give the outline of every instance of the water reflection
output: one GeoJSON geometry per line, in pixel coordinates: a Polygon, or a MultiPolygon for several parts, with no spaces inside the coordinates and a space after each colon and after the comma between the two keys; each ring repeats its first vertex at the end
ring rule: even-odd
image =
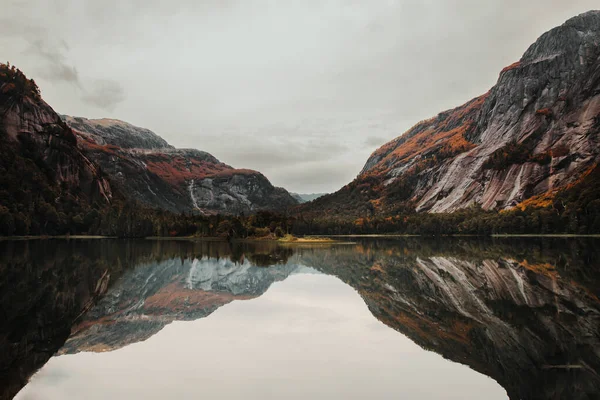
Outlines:
{"type": "Polygon", "coordinates": [[[318,254],[303,254],[304,262],[330,274],[334,274],[359,291],[374,316],[410,338],[424,348],[432,350],[451,360],[463,363],[495,379],[505,388],[512,399],[596,398],[600,392],[600,335],[597,242],[558,239],[528,240],[494,241],[450,240],[414,240],[378,245],[360,245],[353,251],[341,248],[332,249],[325,260],[318,254]]]}
{"type": "Polygon", "coordinates": [[[53,358],[23,391],[23,397],[42,397],[48,400],[83,398],[92,400],[110,398],[162,399],[167,398],[182,399],[197,398],[220,399],[392,399],[396,398],[478,400],[484,395],[489,400],[506,399],[505,391],[491,379],[433,353],[424,351],[408,339],[376,320],[353,289],[333,276],[299,273],[272,285],[264,295],[250,301],[236,301],[222,307],[207,318],[202,318],[192,322],[174,322],[149,339],[115,351],[99,353],[83,353],[53,358]]]}
{"type": "MultiPolygon", "coordinates": [[[[600,392],[600,319],[598,249],[597,240],[553,239],[441,239],[360,240],[354,245],[303,247],[282,247],[272,243],[242,243],[170,241],[67,241],[0,242],[2,320],[2,385],[4,398],[10,398],[72,333],[58,354],[80,354],[54,359],[26,389],[35,390],[37,378],[51,373],[53,364],[86,357],[84,352],[108,352],[119,354],[134,343],[151,344],[167,336],[185,346],[192,340],[175,321],[206,321],[193,334],[228,338],[232,354],[226,354],[227,346],[220,348],[221,358],[237,357],[237,362],[251,361],[263,369],[272,348],[259,339],[262,326],[258,324],[254,346],[264,350],[249,361],[236,343],[253,344],[239,338],[245,319],[238,315],[227,320],[226,328],[213,326],[230,307],[258,307],[271,292],[273,283],[308,279],[313,287],[330,274],[356,290],[375,318],[409,338],[418,345],[489,376],[502,385],[511,399],[595,398],[600,392]],[[227,336],[223,329],[231,329],[236,334],[227,336]],[[223,306],[223,311],[202,320],[223,306]]],[[[375,378],[382,370],[366,370],[362,387],[370,388],[379,381],[378,397],[396,397],[401,393],[417,398],[486,396],[494,391],[490,386],[477,386],[477,374],[467,377],[478,391],[446,382],[446,396],[430,392],[428,397],[393,387],[375,378]]],[[[331,322],[321,315],[322,309],[336,310],[336,299],[322,292],[338,290],[335,286],[310,292],[313,322],[302,325],[307,340],[323,334],[317,325],[331,322]]],[[[368,352],[348,350],[348,354],[367,364],[377,361],[391,369],[411,369],[393,363],[371,345],[368,352]]],[[[310,370],[294,369],[316,355],[305,351],[305,358],[294,352],[284,361],[289,369],[299,374],[310,374],[310,370]]],[[[343,353],[323,348],[334,370],[349,361],[343,353]]],[[[266,326],[278,316],[267,309],[254,310],[254,322],[266,326]]],[[[362,344],[374,340],[392,353],[397,342],[363,334],[362,344]]],[[[358,379],[342,373],[329,376],[331,382],[358,379]]],[[[411,381],[424,387],[429,386],[424,375],[411,381]]],[[[329,338],[342,338],[349,333],[342,328],[329,338]]],[[[298,382],[286,374],[279,378],[293,386],[298,382]]],[[[171,356],[155,353],[154,365],[171,356]]],[[[194,346],[206,352],[211,345],[201,341],[194,346]]],[[[452,368],[456,382],[465,377],[452,368]]],[[[196,359],[195,369],[208,367],[196,359]]],[[[148,348],[134,357],[143,360],[148,348]]],[[[345,328],[362,331],[360,326],[345,328]]]]}

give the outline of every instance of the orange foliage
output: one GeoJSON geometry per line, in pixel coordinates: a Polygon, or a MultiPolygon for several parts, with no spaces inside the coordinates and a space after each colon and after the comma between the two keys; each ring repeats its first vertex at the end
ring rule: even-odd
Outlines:
{"type": "Polygon", "coordinates": [[[145,300],[144,305],[144,309],[149,313],[157,312],[168,308],[172,312],[178,312],[185,311],[196,308],[201,308],[219,306],[226,304],[234,300],[246,300],[251,299],[256,296],[248,295],[237,295],[221,292],[210,292],[190,289],[182,287],[179,283],[175,282],[166,286],[156,293],[145,300]]]}
{"type": "Polygon", "coordinates": [[[193,179],[202,179],[219,173],[228,167],[222,164],[215,164],[210,162],[194,159],[187,159],[182,156],[158,153],[147,155],[146,167],[149,171],[171,184],[181,184],[186,181],[193,179]]]}
{"type": "Polygon", "coordinates": [[[35,100],[40,100],[40,92],[39,88],[33,79],[27,79],[24,73],[13,65],[0,63],[0,95],[17,96],[22,98],[27,96],[35,100]]]}
{"type": "Polygon", "coordinates": [[[81,135],[77,135],[80,139],[83,138],[84,140],[79,142],[88,150],[93,151],[99,151],[113,155],[117,155],[117,153],[120,149],[120,147],[113,145],[101,145],[95,142],[88,139],[81,135]]]}
{"type": "Polygon", "coordinates": [[[435,118],[421,122],[402,136],[378,149],[373,155],[382,157],[377,167],[372,169],[374,174],[383,174],[389,171],[394,165],[407,162],[416,156],[429,154],[444,157],[452,156],[473,149],[476,145],[468,141],[466,137],[474,128],[477,113],[484,103],[490,93],[486,93],[464,105],[448,112],[440,114],[435,118]]]}
{"type": "Polygon", "coordinates": [[[529,264],[527,260],[523,260],[519,265],[539,275],[543,275],[552,278],[556,278],[558,274],[556,270],[556,267],[552,265],[547,263],[543,264],[529,264]]]}
{"type": "Polygon", "coordinates": [[[381,265],[379,264],[375,264],[369,269],[372,271],[380,272],[381,273],[385,273],[385,271],[381,265]]]}
{"type": "Polygon", "coordinates": [[[436,321],[424,315],[417,315],[404,310],[396,310],[385,306],[387,302],[382,298],[382,294],[378,295],[373,292],[359,291],[362,297],[366,299],[370,299],[375,303],[380,304],[380,310],[386,311],[378,318],[387,325],[397,329],[401,326],[403,332],[409,331],[416,333],[421,337],[430,340],[437,340],[440,338],[449,339],[457,342],[466,343],[470,343],[469,333],[474,327],[472,323],[468,322],[464,322],[457,319],[453,321],[447,330],[436,321]]]}
{"type": "Polygon", "coordinates": [[[382,199],[380,198],[378,199],[368,201],[370,202],[370,203],[374,208],[376,210],[380,209],[382,204],[382,199]]]}
{"type": "Polygon", "coordinates": [[[524,211],[529,208],[544,208],[553,205],[553,200],[557,192],[558,191],[550,191],[552,192],[547,192],[540,195],[529,198],[520,203],[512,209],[518,209],[524,211]]]}
{"type": "Polygon", "coordinates": [[[568,190],[573,188],[577,185],[583,182],[586,177],[591,174],[598,165],[599,164],[595,164],[589,168],[581,174],[577,180],[561,188],[556,188],[553,190],[530,198],[525,200],[517,205],[512,209],[518,209],[524,211],[529,208],[545,208],[553,205],[553,201],[556,195],[562,190],[568,190]]]}
{"type": "MultiPolygon", "coordinates": [[[[148,171],[156,175],[168,183],[174,185],[182,184],[192,179],[217,178],[227,179],[235,175],[254,175],[258,172],[247,169],[234,169],[224,164],[191,158],[187,158],[176,154],[158,153],[139,154],[145,163],[148,171]]],[[[79,144],[90,151],[98,151],[124,158],[128,158],[131,154],[115,145],[101,145],[88,136],[80,132],[74,131],[78,138],[79,144]]]]}
{"type": "Polygon", "coordinates": [[[501,70],[501,74],[511,70],[517,69],[517,68],[521,67],[521,63],[522,62],[518,61],[506,67],[501,70]]]}
{"type": "Polygon", "coordinates": [[[536,111],[536,114],[539,115],[548,116],[552,116],[553,114],[551,109],[547,108],[543,108],[536,111]]]}
{"type": "Polygon", "coordinates": [[[583,182],[585,178],[591,174],[598,166],[598,163],[597,163],[593,165],[580,175],[580,176],[575,182],[568,184],[565,188],[565,190],[571,189],[573,188],[577,185],[583,182]]]}

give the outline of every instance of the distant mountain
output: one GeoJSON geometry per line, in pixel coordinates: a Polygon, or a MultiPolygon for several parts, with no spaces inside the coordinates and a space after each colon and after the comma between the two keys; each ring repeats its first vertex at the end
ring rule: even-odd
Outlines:
{"type": "Polygon", "coordinates": [[[64,121],[71,127],[78,138],[79,147],[93,161],[100,166],[115,187],[127,196],[151,207],[176,212],[211,214],[221,213],[228,214],[249,213],[261,210],[282,210],[298,203],[285,189],[274,187],[265,176],[255,170],[237,169],[221,162],[209,153],[193,149],[176,149],[155,133],[145,128],[140,128],[122,121],[111,119],[99,119],[95,120],[77,117],[63,116],[64,121]]]}
{"type": "Polygon", "coordinates": [[[432,212],[450,212],[476,205],[486,210],[504,210],[523,204],[527,206],[551,204],[555,194],[577,182],[595,168],[600,160],[600,11],[592,11],[576,17],[543,35],[527,50],[521,60],[503,69],[496,85],[487,93],[455,109],[443,112],[433,118],[420,122],[403,135],[382,146],[371,155],[358,177],[336,193],[322,197],[300,208],[304,214],[362,217],[376,215],[388,215],[403,211],[432,212]]]}
{"type": "Polygon", "coordinates": [[[312,201],[327,194],[328,193],[318,193],[308,194],[290,193],[300,204],[312,201]]]}
{"type": "Polygon", "coordinates": [[[143,149],[152,149],[175,148],[170,145],[162,138],[153,132],[147,129],[138,127],[122,121],[113,119],[90,119],[65,115],[60,116],[72,129],[85,135],[87,139],[91,139],[99,145],[110,145],[130,149],[136,148],[143,149]]]}

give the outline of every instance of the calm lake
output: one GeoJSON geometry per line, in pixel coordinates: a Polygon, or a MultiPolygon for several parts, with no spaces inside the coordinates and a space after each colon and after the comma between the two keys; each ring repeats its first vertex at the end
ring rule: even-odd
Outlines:
{"type": "Polygon", "coordinates": [[[600,239],[565,238],[390,238],[382,239],[352,239],[348,244],[282,245],[270,242],[239,243],[176,240],[38,240],[0,241],[0,399],[250,399],[592,399],[600,397],[600,239]]]}

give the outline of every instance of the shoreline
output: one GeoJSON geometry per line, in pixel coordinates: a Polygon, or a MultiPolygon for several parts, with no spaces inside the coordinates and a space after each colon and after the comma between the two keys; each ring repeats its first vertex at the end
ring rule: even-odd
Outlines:
{"type": "MultiPolygon", "coordinates": [[[[526,238],[600,238],[600,234],[502,234],[480,235],[462,235],[458,234],[440,235],[393,234],[346,234],[342,235],[324,235],[299,237],[295,240],[283,240],[272,238],[235,238],[230,240],[237,242],[273,242],[283,244],[334,244],[345,243],[329,238],[441,238],[465,237],[472,238],[517,238],[521,237],[526,238]]],[[[99,235],[58,235],[54,236],[44,235],[31,235],[27,236],[0,236],[0,241],[21,240],[48,240],[55,239],[68,240],[72,239],[77,240],[100,240],[105,239],[128,240],[185,240],[208,241],[227,241],[227,238],[215,237],[177,236],[176,237],[166,236],[132,237],[103,236],[99,235]]]]}
{"type": "Polygon", "coordinates": [[[49,235],[29,235],[27,236],[0,236],[0,241],[13,240],[39,240],[60,239],[64,240],[75,239],[81,240],[82,239],[88,240],[109,239],[119,239],[119,237],[113,236],[89,235],[57,235],[53,236],[49,235]]]}

